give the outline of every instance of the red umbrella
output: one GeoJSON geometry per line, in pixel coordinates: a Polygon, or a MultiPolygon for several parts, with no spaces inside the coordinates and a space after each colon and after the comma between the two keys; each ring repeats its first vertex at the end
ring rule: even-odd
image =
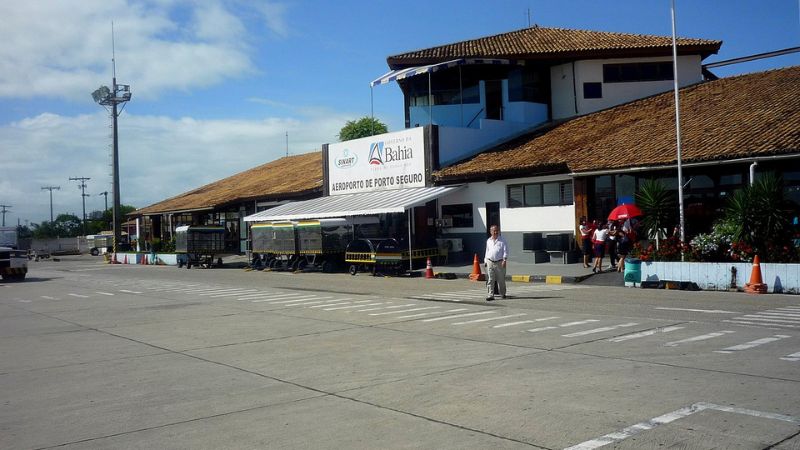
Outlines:
{"type": "Polygon", "coordinates": [[[609,220],[618,220],[641,216],[643,215],[642,211],[634,204],[623,204],[618,206],[612,210],[608,217],[609,220]]]}

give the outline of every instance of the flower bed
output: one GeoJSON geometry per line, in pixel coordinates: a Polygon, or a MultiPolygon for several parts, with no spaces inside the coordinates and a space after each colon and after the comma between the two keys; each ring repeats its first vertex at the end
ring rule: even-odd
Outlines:
{"type": "MultiPolygon", "coordinates": [[[[684,281],[696,283],[701,289],[725,291],[734,290],[742,290],[745,284],[749,282],[752,269],[752,263],[677,262],[673,261],[643,261],[641,269],[641,281],[684,281]]],[[[774,293],[800,294],[800,264],[760,263],[762,280],[768,287],[768,291],[774,293]]]]}

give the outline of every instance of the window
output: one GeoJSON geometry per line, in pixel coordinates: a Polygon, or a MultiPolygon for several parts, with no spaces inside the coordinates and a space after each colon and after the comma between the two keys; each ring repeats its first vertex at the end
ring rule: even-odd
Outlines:
{"type": "Polygon", "coordinates": [[[673,80],[673,71],[672,62],[668,61],[664,62],[649,62],[614,64],[603,64],[603,82],[608,83],[631,82],[658,81],[673,80]]]}
{"type": "Polygon", "coordinates": [[[596,82],[587,82],[583,84],[584,96],[585,99],[597,99],[602,98],[602,83],[596,82]]]}
{"type": "Polygon", "coordinates": [[[453,227],[473,227],[473,209],[472,204],[457,204],[453,205],[442,205],[442,218],[452,218],[453,227]]]}
{"type": "Polygon", "coordinates": [[[524,102],[548,103],[549,95],[549,81],[548,73],[527,68],[521,68],[510,71],[508,77],[508,100],[511,102],[526,101],[524,102]]]}
{"type": "Polygon", "coordinates": [[[509,185],[507,189],[508,197],[507,201],[508,208],[548,206],[569,205],[573,204],[573,194],[571,181],[561,181],[557,182],[523,184],[517,185],[509,185]]]}

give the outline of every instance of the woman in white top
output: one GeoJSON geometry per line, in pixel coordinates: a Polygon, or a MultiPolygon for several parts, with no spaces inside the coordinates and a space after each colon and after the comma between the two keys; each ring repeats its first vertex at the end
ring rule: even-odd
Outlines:
{"type": "Polygon", "coordinates": [[[594,247],[594,253],[595,259],[593,269],[593,273],[602,272],[602,261],[604,256],[606,241],[608,237],[608,229],[607,224],[602,224],[595,230],[592,238],[592,242],[594,247]]]}

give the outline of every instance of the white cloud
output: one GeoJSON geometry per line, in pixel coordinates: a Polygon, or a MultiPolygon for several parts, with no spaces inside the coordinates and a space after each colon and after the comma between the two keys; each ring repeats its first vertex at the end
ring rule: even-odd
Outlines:
{"type": "MultiPolygon", "coordinates": [[[[289,133],[290,153],[295,154],[319,150],[322,143],[334,141],[341,126],[349,117],[328,111],[323,114],[298,118],[279,118],[269,117],[259,120],[205,120],[123,114],[120,120],[120,166],[122,203],[142,207],[281,157],[285,154],[285,132],[289,133]]],[[[81,197],[75,181],[69,181],[68,177],[92,177],[88,184],[87,212],[104,208],[104,201],[99,192],[111,191],[110,120],[106,114],[100,112],[92,115],[64,116],[48,113],[0,126],[0,166],[13,177],[5,177],[0,183],[0,203],[13,205],[6,219],[16,224],[16,218],[38,222],[49,219],[49,192],[40,190],[42,186],[61,186],[61,190],[53,192],[55,214],[65,212],[81,214],[81,197]]]]}
{"type": "Polygon", "coordinates": [[[245,23],[236,13],[243,15],[242,8],[248,8],[269,19],[261,25],[284,37],[289,26],[283,21],[285,6],[268,3],[233,5],[222,0],[189,1],[103,0],[58,0],[45,2],[0,2],[0,15],[3,19],[0,38],[0,98],[28,98],[41,97],[85,100],[88,93],[111,77],[111,21],[114,21],[117,66],[121,83],[134,85],[139,98],[158,98],[159,94],[170,89],[186,90],[209,85],[256,72],[245,23]]]}

